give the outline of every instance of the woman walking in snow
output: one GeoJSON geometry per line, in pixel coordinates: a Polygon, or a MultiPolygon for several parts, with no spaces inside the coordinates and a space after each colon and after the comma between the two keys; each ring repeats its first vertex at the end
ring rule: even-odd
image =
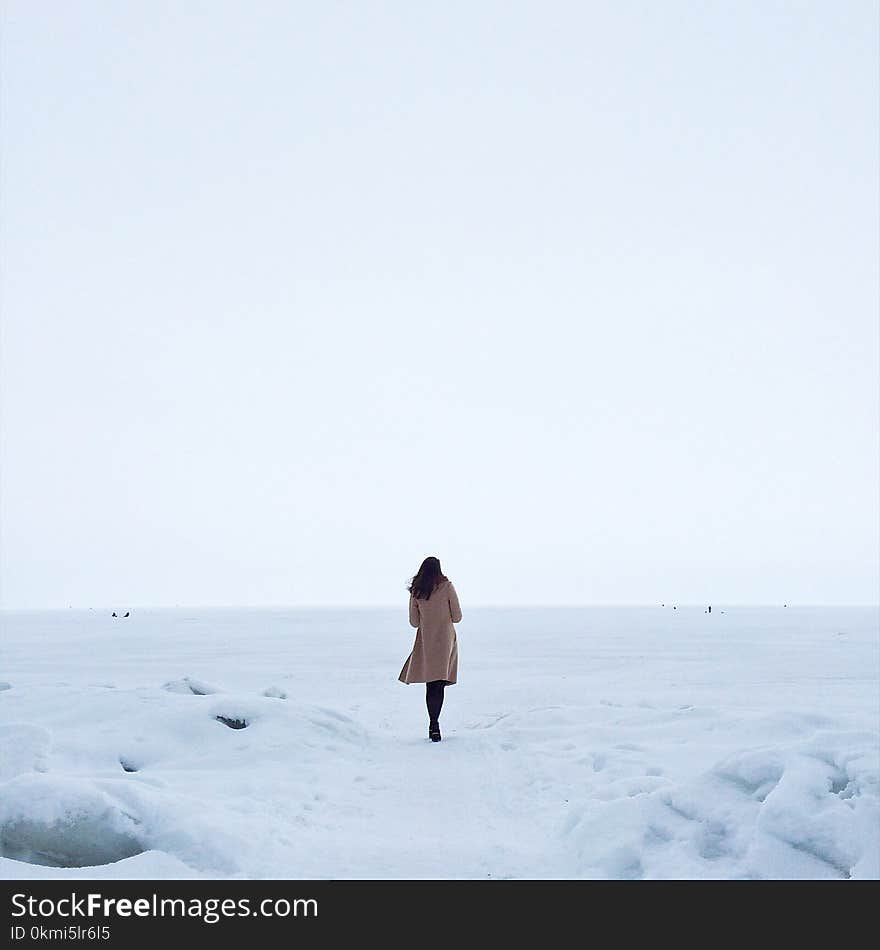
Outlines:
{"type": "Polygon", "coordinates": [[[429,738],[435,742],[440,741],[439,717],[443,702],[445,686],[455,684],[457,677],[457,638],[453,624],[461,621],[462,615],[456,591],[450,580],[443,574],[439,560],[435,557],[426,557],[409,586],[409,622],[417,631],[413,648],[400,673],[399,680],[404,683],[426,683],[426,701],[429,717],[429,738]]]}

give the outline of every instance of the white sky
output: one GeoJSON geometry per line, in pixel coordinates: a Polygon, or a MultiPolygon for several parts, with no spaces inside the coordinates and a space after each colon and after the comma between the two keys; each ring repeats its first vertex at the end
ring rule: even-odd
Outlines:
{"type": "Polygon", "coordinates": [[[862,2],[273,2],[59,2],[4,0],[2,19],[2,602],[5,607],[161,604],[397,604],[423,556],[437,554],[467,604],[877,602],[878,567],[878,3],[862,2]]]}

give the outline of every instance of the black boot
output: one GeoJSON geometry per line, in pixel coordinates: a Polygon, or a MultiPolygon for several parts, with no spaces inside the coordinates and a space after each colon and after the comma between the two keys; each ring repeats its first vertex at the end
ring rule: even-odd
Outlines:
{"type": "Polygon", "coordinates": [[[433,742],[437,742],[441,741],[441,735],[439,726],[439,722],[433,722],[429,724],[429,737],[433,742]]]}

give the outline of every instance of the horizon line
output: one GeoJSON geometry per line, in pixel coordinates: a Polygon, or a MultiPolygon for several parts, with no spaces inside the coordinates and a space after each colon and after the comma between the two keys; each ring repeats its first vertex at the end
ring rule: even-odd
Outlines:
{"type": "MultiPolygon", "coordinates": [[[[193,609],[218,610],[402,610],[400,603],[390,604],[343,604],[321,603],[299,604],[216,604],[212,603],[156,604],[128,604],[73,605],[59,606],[55,605],[21,606],[0,605],[0,612],[29,611],[102,610],[188,610],[193,609]]],[[[708,607],[708,602],[687,601],[675,602],[591,602],[569,603],[486,603],[472,604],[469,609],[578,609],[601,608],[649,608],[708,607]]],[[[810,601],[774,602],[719,601],[711,603],[712,607],[869,607],[880,608],[880,602],[836,601],[810,601]]]]}

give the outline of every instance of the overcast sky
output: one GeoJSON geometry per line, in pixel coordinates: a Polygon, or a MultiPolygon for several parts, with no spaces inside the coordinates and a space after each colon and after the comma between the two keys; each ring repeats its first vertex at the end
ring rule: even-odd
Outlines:
{"type": "Polygon", "coordinates": [[[399,604],[422,557],[437,554],[466,604],[877,602],[878,573],[878,3],[859,2],[487,2],[209,2],[4,0],[2,12],[2,605],[399,604]]]}

